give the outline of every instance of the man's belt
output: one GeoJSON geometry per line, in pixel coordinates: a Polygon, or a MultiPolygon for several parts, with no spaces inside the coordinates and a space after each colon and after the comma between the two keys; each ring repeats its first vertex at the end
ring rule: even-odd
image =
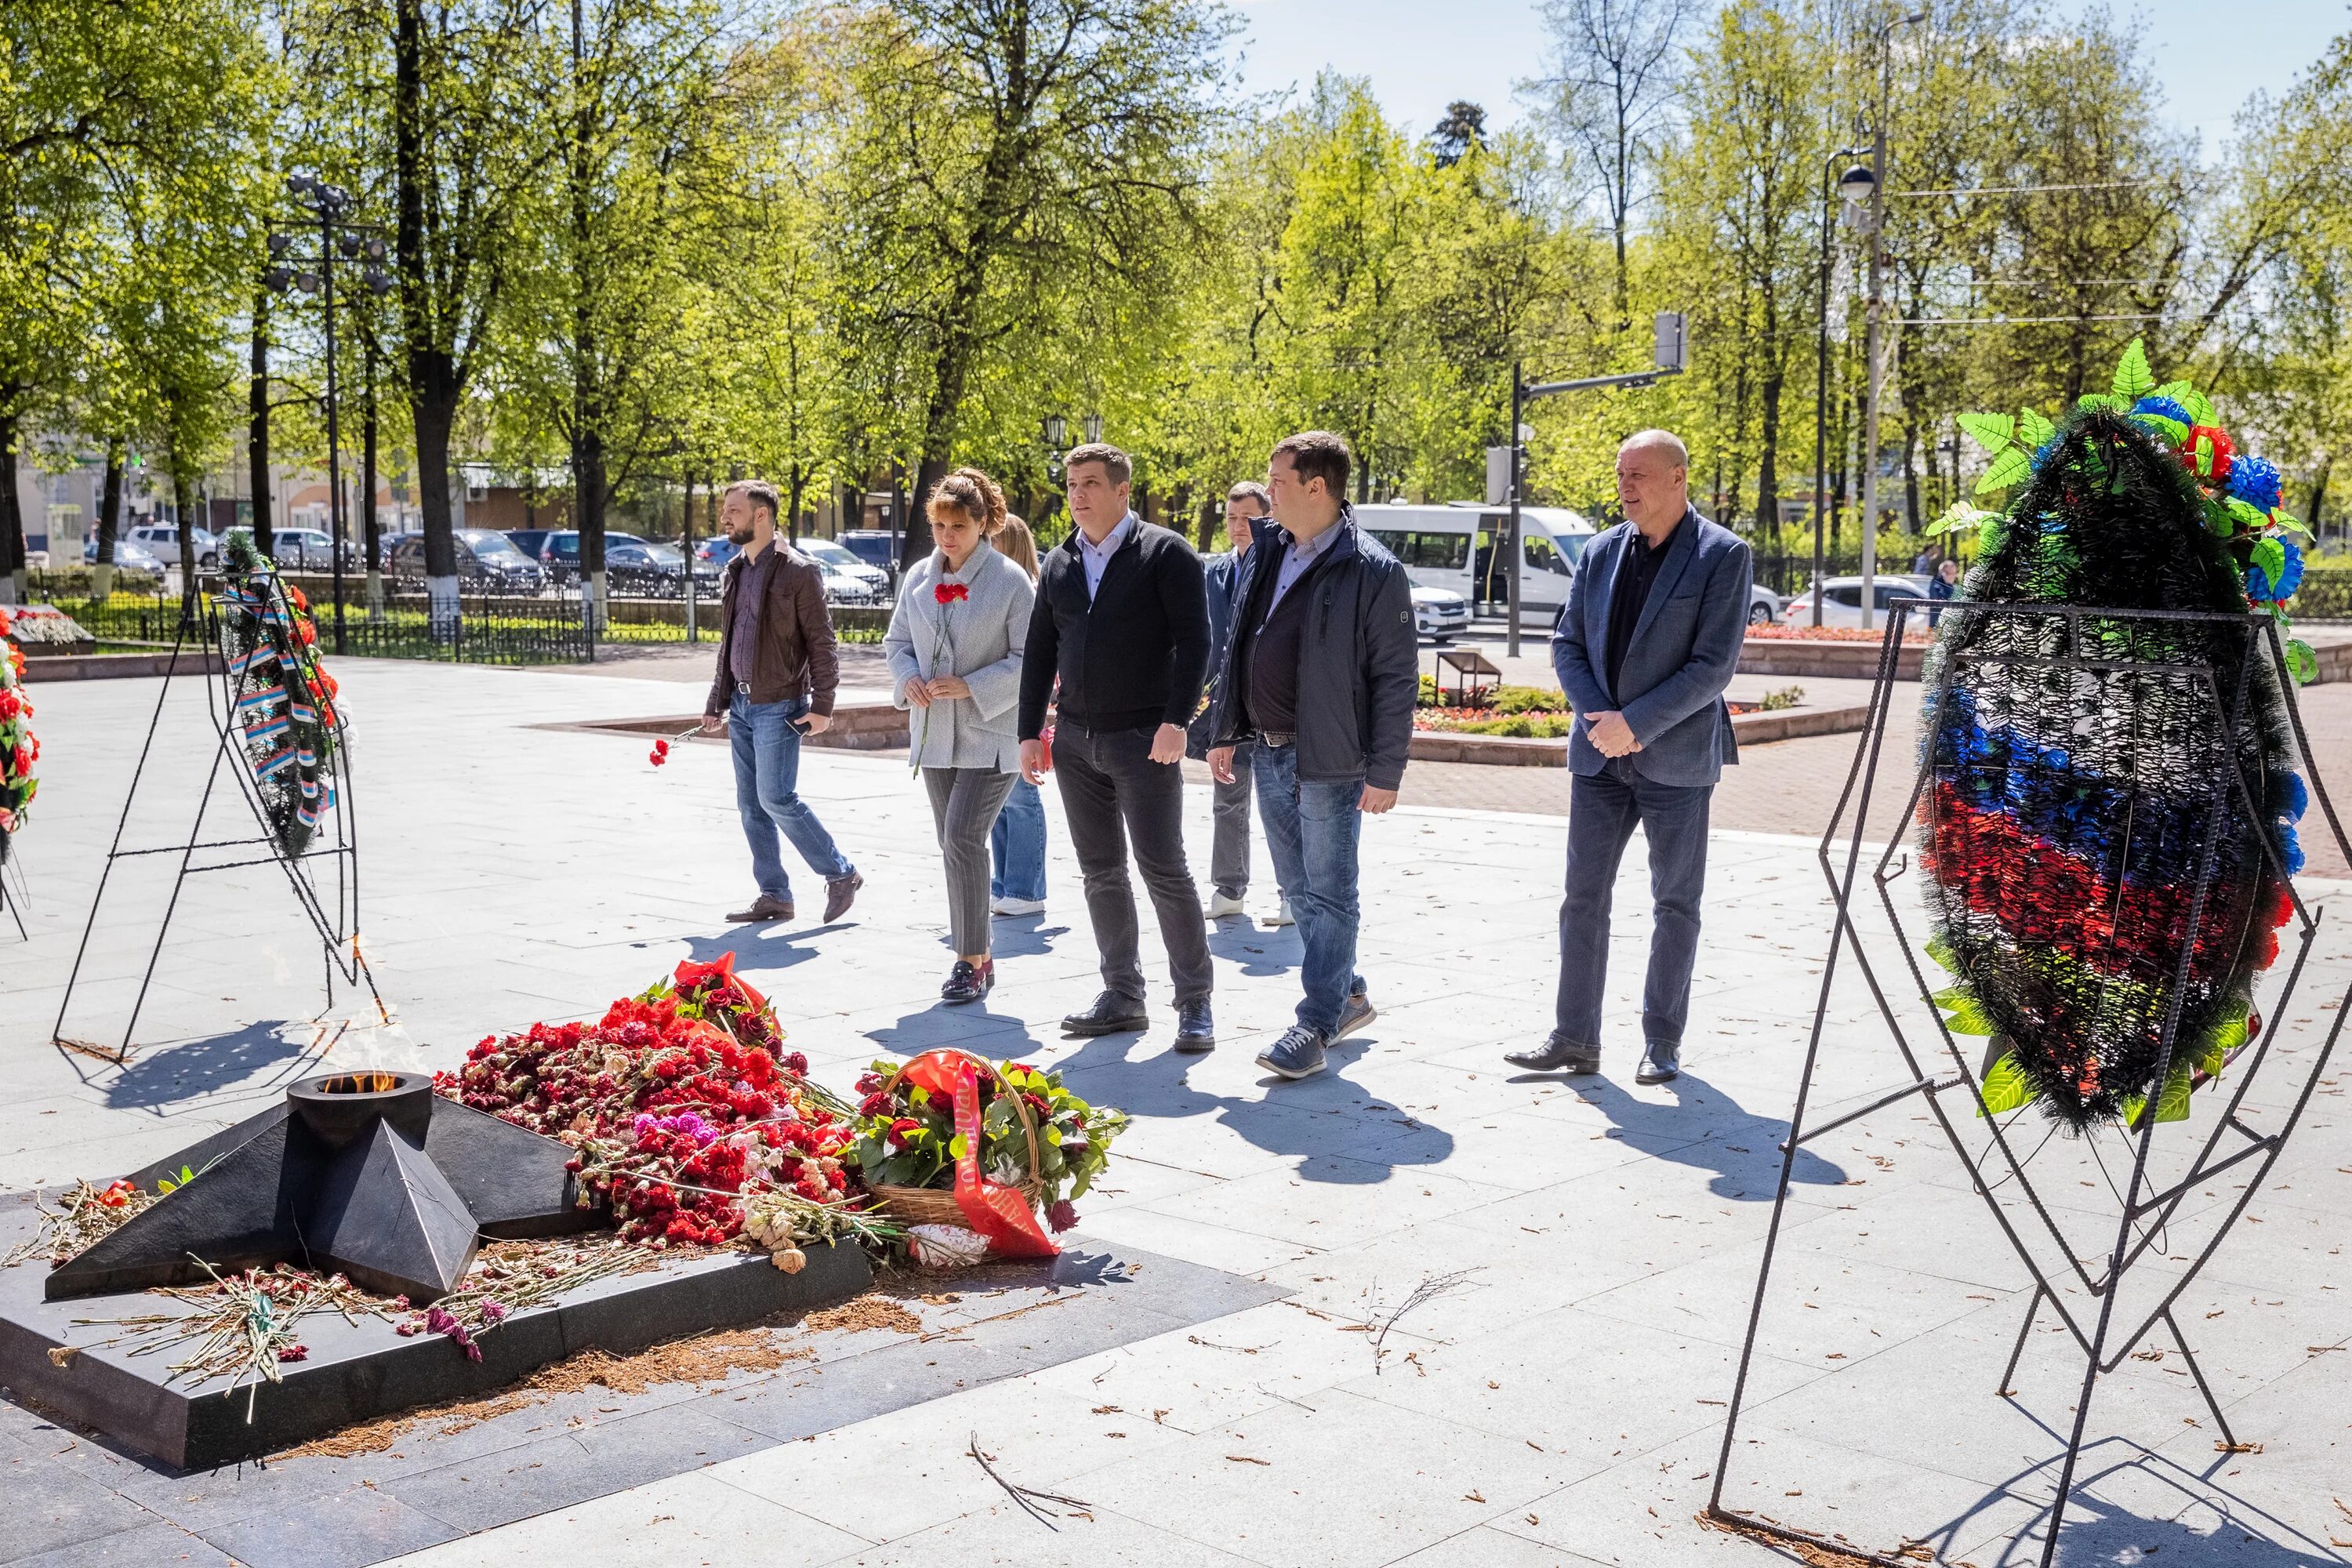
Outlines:
{"type": "Polygon", "coordinates": [[[1272,748],[1292,747],[1297,738],[1294,732],[1261,731],[1256,737],[1259,742],[1272,748]]]}

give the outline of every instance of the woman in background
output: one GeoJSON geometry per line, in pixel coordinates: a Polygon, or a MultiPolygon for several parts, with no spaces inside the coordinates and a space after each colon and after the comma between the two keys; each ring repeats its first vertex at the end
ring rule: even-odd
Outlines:
{"type": "Polygon", "coordinates": [[[927,500],[935,551],[910,567],[900,587],[884,644],[898,707],[910,710],[910,760],[924,780],[946,868],[954,963],[940,997],[949,1004],[974,1003],[986,997],[993,984],[989,905],[989,836],[1018,772],[1016,721],[1023,655],[1034,590],[1030,577],[988,542],[1005,525],[1006,512],[1001,490],[982,470],[962,468],[940,479],[927,500]]]}
{"type": "MultiPolygon", "coordinates": [[[[1017,777],[999,814],[991,837],[993,873],[991,884],[991,910],[997,916],[1019,917],[1041,914],[1045,907],[1045,817],[1039,788],[1017,777]]],[[[1009,513],[1001,531],[992,542],[998,552],[1023,569],[1034,584],[1039,574],[1034,538],[1023,518],[1009,513]]]]}

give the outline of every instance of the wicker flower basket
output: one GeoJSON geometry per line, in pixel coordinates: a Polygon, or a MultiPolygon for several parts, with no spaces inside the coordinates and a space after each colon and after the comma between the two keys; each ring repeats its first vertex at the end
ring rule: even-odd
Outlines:
{"type": "MultiPolygon", "coordinates": [[[[881,1207],[904,1225],[944,1225],[970,1228],[970,1223],[950,1187],[912,1187],[871,1183],[869,1189],[881,1207]]],[[[1024,1130],[1028,1151],[1030,1173],[1015,1184],[1033,1211],[1042,1208],[1047,1188],[1037,1173],[1040,1159],[1038,1134],[1033,1111],[995,1066],[975,1054],[953,1052],[986,1074],[996,1079],[1011,1100],[1024,1130]]],[[[884,1087],[885,1093],[894,1088],[899,1076],[895,1071],[884,1087]]],[[[952,1179],[951,1166],[946,1173],[952,1179]]]]}

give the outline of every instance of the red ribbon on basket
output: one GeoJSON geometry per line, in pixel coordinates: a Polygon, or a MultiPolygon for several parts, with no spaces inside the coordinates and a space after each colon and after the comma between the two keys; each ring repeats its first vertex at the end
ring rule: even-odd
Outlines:
{"type": "Polygon", "coordinates": [[[1025,1194],[1016,1187],[989,1180],[980,1173],[979,1157],[982,1142],[977,1069],[971,1059],[957,1052],[939,1049],[913,1058],[900,1070],[902,1082],[952,1100],[956,1129],[963,1141],[963,1152],[957,1160],[953,1194],[971,1228],[988,1241],[992,1253],[1007,1258],[1056,1257],[1062,1249],[1043,1231],[1025,1194]]]}
{"type": "Polygon", "coordinates": [[[749,1005],[755,1009],[766,1005],[764,997],[733,972],[736,954],[732,950],[721,953],[717,960],[703,964],[681,960],[674,973],[674,985],[678,990],[686,990],[706,980],[720,987],[731,984],[740,991],[749,1005]]]}

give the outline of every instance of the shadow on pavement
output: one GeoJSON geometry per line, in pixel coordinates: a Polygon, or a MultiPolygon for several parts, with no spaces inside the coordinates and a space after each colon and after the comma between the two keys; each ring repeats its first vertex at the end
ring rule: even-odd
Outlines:
{"type": "Polygon", "coordinates": [[[1271,1076],[1260,1079],[1260,1095],[1227,1097],[1192,1087],[1186,1070],[1199,1059],[1161,1049],[1136,1060],[1127,1056],[1132,1035],[1097,1037],[1058,1065],[1080,1093],[1133,1114],[1173,1121],[1211,1114],[1249,1143],[1268,1152],[1298,1158],[1295,1174],[1303,1182],[1344,1184],[1375,1184],[1388,1180],[1398,1168],[1437,1165],[1452,1155],[1455,1141],[1446,1130],[1407,1115],[1347,1078],[1347,1069],[1363,1057],[1369,1041],[1350,1038],[1330,1048],[1327,1073],[1295,1086],[1271,1076]]]}
{"type": "Polygon", "coordinates": [[[312,1052],[281,1037],[285,1020],[264,1020],[231,1032],[139,1053],[106,1088],[106,1103],[110,1108],[155,1110],[261,1079],[256,1087],[297,1077],[312,1052]]]}
{"type": "MultiPolygon", "coordinates": [[[[1766,1203],[1773,1198],[1788,1123],[1748,1114],[1730,1095],[1686,1069],[1664,1088],[1675,1097],[1675,1104],[1662,1104],[1639,1099],[1602,1076],[1578,1077],[1562,1080],[1612,1122],[1622,1142],[1646,1155],[1716,1173],[1707,1190],[1717,1198],[1766,1203]]],[[[1843,1168],[1801,1146],[1790,1173],[1794,1184],[1836,1186],[1849,1179],[1843,1168]]],[[[1528,1081],[1538,1081],[1550,1075],[1526,1075],[1528,1081]]]]}
{"type": "MultiPolygon", "coordinates": [[[[2126,1437],[2112,1436],[2085,1445],[2059,1538],[2055,1562],[2063,1568],[2137,1563],[2229,1565],[2236,1568],[2339,1568],[2351,1558],[2232,1493],[2221,1483],[2236,1468],[2261,1460],[2219,1454],[2201,1470],[2192,1470],[2126,1437]]],[[[2021,1497],[2047,1497],[2055,1488],[2063,1439],[2053,1430],[2053,1458],[1990,1490],[1976,1508],[1923,1538],[1942,1559],[1965,1549],[1979,1568],[2039,1568],[2049,1522],[2046,1504],[2028,1526],[2000,1542],[1985,1543],[1969,1529],[1979,1511],[1990,1512],[2021,1497]]]]}

